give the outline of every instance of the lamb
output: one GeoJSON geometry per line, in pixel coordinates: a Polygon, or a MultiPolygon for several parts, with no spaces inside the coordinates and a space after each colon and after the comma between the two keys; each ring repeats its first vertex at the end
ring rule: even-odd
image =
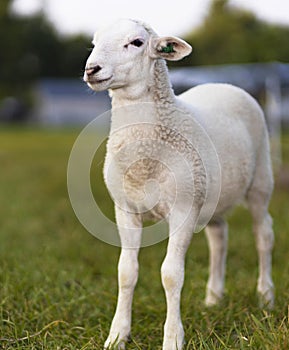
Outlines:
{"type": "Polygon", "coordinates": [[[170,84],[165,60],[179,60],[191,53],[192,49],[185,41],[175,37],[159,37],[150,26],[139,21],[122,19],[98,31],[93,40],[94,47],[86,63],[84,80],[92,90],[99,91],[108,89],[112,100],[112,118],[104,169],[105,182],[115,202],[115,214],[122,247],[118,267],[119,294],[115,315],[112,322],[109,335],[104,345],[105,349],[124,349],[131,330],[131,314],[133,293],[138,277],[138,254],[142,240],[142,222],[147,217],[167,221],[169,225],[169,235],[167,253],[161,268],[161,275],[167,303],[167,314],[164,327],[163,350],[179,350],[183,348],[184,334],[180,311],[181,292],[184,280],[185,255],[193,234],[204,226],[210,252],[209,279],[207,285],[205,302],[209,306],[217,304],[223,296],[228,228],[224,216],[226,212],[242,201],[246,203],[252,215],[259,260],[259,275],[257,288],[262,304],[272,307],[274,299],[273,283],[271,276],[271,254],[274,238],[271,217],[267,210],[273,187],[273,182],[267,130],[262,110],[251,96],[239,88],[225,84],[206,84],[194,87],[176,98],[170,84]]]}

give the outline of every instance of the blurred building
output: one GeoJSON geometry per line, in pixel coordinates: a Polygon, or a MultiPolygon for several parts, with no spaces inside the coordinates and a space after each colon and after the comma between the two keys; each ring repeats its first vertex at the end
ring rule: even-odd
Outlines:
{"type": "Polygon", "coordinates": [[[89,89],[85,83],[79,79],[43,79],[36,84],[35,89],[35,95],[36,103],[32,118],[34,121],[44,125],[85,125],[97,117],[111,108],[110,100],[107,92],[94,93],[93,91],[89,89]]]}
{"type": "MultiPolygon", "coordinates": [[[[242,87],[256,98],[260,102],[266,113],[269,127],[273,131],[281,121],[289,125],[289,64],[273,63],[266,64],[250,64],[234,65],[193,67],[173,69],[169,72],[176,95],[191,87],[208,82],[219,82],[230,83],[242,87]]],[[[106,91],[95,93],[90,90],[82,80],[78,79],[45,79],[38,82],[35,87],[36,107],[33,114],[33,120],[45,125],[84,125],[111,108],[110,100],[106,91]]]]}
{"type": "Polygon", "coordinates": [[[266,63],[262,64],[249,64],[195,67],[183,68],[172,70],[170,74],[173,85],[177,94],[186,90],[190,87],[209,82],[229,83],[240,87],[244,89],[254,96],[264,108],[269,124],[277,118],[281,120],[285,123],[289,124],[289,64],[277,63],[266,63]]]}

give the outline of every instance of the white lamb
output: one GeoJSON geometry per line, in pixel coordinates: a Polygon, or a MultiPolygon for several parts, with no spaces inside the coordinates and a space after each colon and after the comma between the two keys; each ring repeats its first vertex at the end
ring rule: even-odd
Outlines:
{"type": "Polygon", "coordinates": [[[165,60],[178,60],[191,53],[191,46],[177,37],[159,37],[149,26],[135,20],[120,20],[97,32],[93,41],[94,47],[86,63],[84,80],[94,91],[109,90],[112,101],[112,121],[104,171],[106,184],[115,202],[115,211],[122,247],[118,268],[119,295],[115,314],[105,348],[124,349],[131,330],[131,313],[133,293],[138,277],[138,254],[141,243],[143,218],[147,216],[167,220],[170,232],[166,257],[161,268],[162,283],[165,291],[167,303],[167,314],[164,330],[163,350],[183,349],[184,333],[180,312],[180,300],[184,277],[184,267],[185,255],[196,227],[207,223],[205,230],[210,250],[210,271],[206,295],[206,305],[215,305],[223,296],[227,239],[227,225],[223,215],[232,207],[244,200],[252,214],[259,258],[259,275],[257,289],[263,303],[272,307],[274,298],[271,274],[271,254],[274,238],[268,207],[273,185],[268,136],[262,111],[254,99],[243,90],[226,84],[207,84],[196,87],[177,97],[173,93],[169,80],[165,60]],[[216,204],[210,201],[211,190],[218,194],[216,204]]]}

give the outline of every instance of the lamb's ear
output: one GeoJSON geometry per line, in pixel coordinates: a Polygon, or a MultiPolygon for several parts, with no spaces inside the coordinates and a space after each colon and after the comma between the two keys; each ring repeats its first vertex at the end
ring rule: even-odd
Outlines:
{"type": "Polygon", "coordinates": [[[149,51],[150,57],[155,58],[162,58],[167,60],[176,61],[181,59],[189,55],[192,51],[192,47],[188,43],[181,39],[176,37],[153,37],[150,41],[149,51]]]}

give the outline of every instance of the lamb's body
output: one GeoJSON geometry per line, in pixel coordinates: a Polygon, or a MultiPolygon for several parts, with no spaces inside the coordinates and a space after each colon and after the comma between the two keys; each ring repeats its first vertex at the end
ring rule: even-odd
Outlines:
{"type": "Polygon", "coordinates": [[[117,38],[116,43],[122,42],[123,63],[115,68],[115,61],[111,66],[106,62],[111,55],[112,45],[107,45],[105,40],[110,39],[109,30],[104,32],[103,41],[97,36],[96,47],[88,60],[85,79],[94,90],[110,89],[112,100],[112,121],[104,171],[106,183],[115,201],[116,218],[123,249],[119,261],[119,298],[116,312],[105,347],[109,348],[116,342],[119,348],[123,348],[130,332],[132,297],[138,274],[138,253],[141,243],[142,221],[148,215],[155,219],[165,219],[169,222],[170,232],[167,255],[162,266],[162,280],[167,300],[167,316],[165,327],[163,350],[181,349],[184,336],[180,313],[180,297],[184,276],[184,257],[193,233],[197,226],[207,224],[206,231],[210,249],[210,276],[207,287],[206,305],[216,304],[223,295],[227,236],[227,226],[223,215],[240,201],[246,201],[252,214],[260,263],[258,290],[263,300],[271,306],[273,302],[273,286],[271,278],[271,251],[273,243],[273,235],[268,207],[273,184],[267,131],[262,111],[254,99],[241,89],[226,84],[207,84],[191,89],[177,98],[171,89],[164,60],[159,58],[176,59],[190,53],[187,44],[175,38],[158,38],[150,28],[134,21],[125,21],[117,25],[112,32],[117,38]],[[131,34],[128,39],[122,39],[127,33],[131,34]],[[168,43],[165,51],[159,48],[168,43]],[[159,185],[156,193],[155,181],[159,185]]]}
{"type": "Polygon", "coordinates": [[[262,187],[259,189],[268,192],[272,191],[273,181],[271,169],[269,145],[267,131],[262,110],[253,98],[244,91],[234,86],[225,84],[204,84],[191,89],[180,96],[180,99],[192,105],[197,112],[197,117],[212,140],[217,152],[221,166],[222,186],[218,203],[215,214],[216,217],[223,215],[226,211],[242,201],[247,197],[249,191],[253,185],[262,187]],[[260,184],[256,184],[259,180],[260,184]]]}

